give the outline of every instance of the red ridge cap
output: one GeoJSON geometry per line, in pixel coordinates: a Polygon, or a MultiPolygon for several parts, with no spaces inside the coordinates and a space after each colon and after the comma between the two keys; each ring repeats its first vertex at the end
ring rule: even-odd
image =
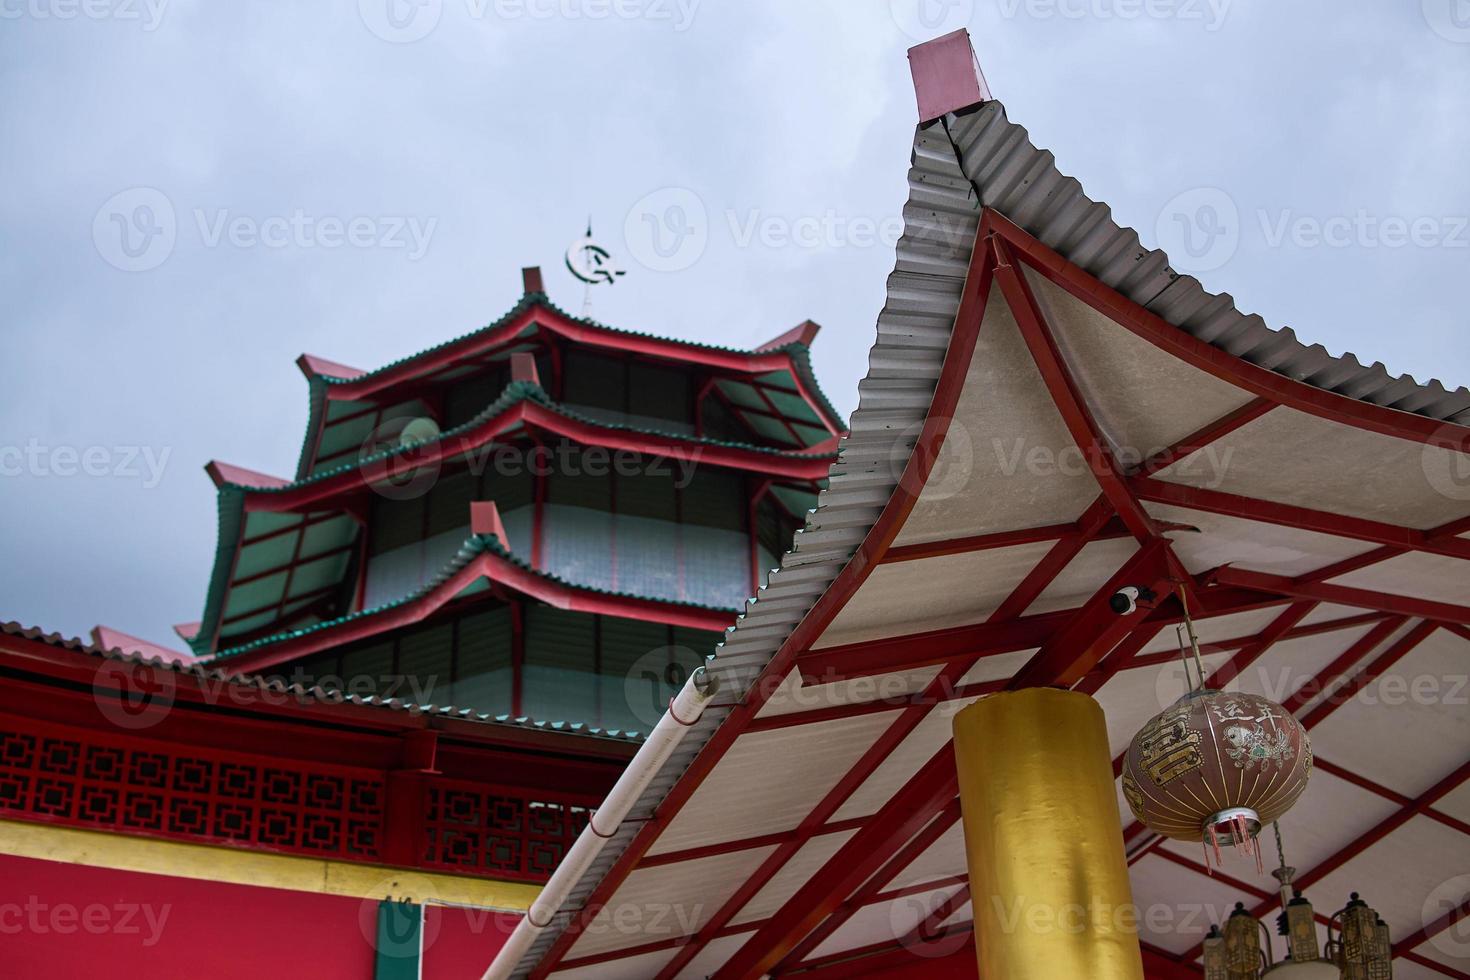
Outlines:
{"type": "Polygon", "coordinates": [[[814,321],[808,319],[756,348],[757,352],[764,352],[780,348],[792,343],[800,343],[806,346],[810,347],[822,327],[814,321]]]}
{"type": "Polygon", "coordinates": [[[201,621],[192,621],[183,623],[175,624],[172,628],[176,635],[187,642],[193,639],[198,633],[201,625],[201,621]]]}
{"type": "Polygon", "coordinates": [[[291,481],[212,459],[204,468],[217,487],[227,484],[234,484],[254,489],[263,489],[287,485],[291,481]]]}
{"type": "Polygon", "coordinates": [[[345,365],[331,360],[307,353],[303,353],[295,361],[304,375],[311,377],[321,375],[345,379],[355,378],[367,373],[361,369],[345,365]]]}
{"type": "Polygon", "coordinates": [[[471,501],[470,506],[470,514],[471,530],[473,534],[494,536],[503,548],[510,550],[509,540],[496,504],[492,501],[471,501]]]}

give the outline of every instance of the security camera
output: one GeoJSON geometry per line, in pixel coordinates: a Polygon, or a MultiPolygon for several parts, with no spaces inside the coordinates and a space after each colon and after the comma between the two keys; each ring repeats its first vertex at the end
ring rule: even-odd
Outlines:
{"type": "Polygon", "coordinates": [[[1113,612],[1119,616],[1128,616],[1135,612],[1141,602],[1147,604],[1156,598],[1156,594],[1148,589],[1135,586],[1125,586],[1109,598],[1109,605],[1113,612]]]}

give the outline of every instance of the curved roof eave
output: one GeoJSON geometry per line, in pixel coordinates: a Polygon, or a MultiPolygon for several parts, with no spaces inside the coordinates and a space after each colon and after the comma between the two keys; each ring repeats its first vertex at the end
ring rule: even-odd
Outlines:
{"type": "Polygon", "coordinates": [[[425,607],[407,619],[396,618],[351,639],[355,639],[421,619],[444,605],[481,576],[532,596],[525,586],[532,580],[543,583],[552,591],[578,597],[610,600],[638,606],[665,608],[669,621],[682,620],[678,625],[714,630],[725,629],[736,610],[686,601],[655,599],[650,597],[575,584],[551,573],[537,570],[511,552],[493,535],[471,534],[453,558],[435,576],[418,589],[394,601],[298,629],[284,631],[216,652],[211,664],[249,658],[251,669],[258,669],[313,652],[319,647],[345,641],[335,633],[349,624],[365,622],[417,604],[425,607]],[[250,655],[285,644],[324,634],[333,634],[308,649],[292,649],[283,655],[273,652],[268,661],[250,655]],[[477,563],[482,558],[490,559],[489,564],[477,563]]]}
{"type": "Polygon", "coordinates": [[[479,448],[497,435],[491,424],[511,408],[529,403],[580,427],[657,439],[674,446],[684,446],[694,458],[707,449],[729,450],[779,460],[819,462],[833,457],[835,451],[820,446],[802,450],[788,450],[662,431],[655,429],[614,423],[593,418],[552,400],[539,386],[529,382],[512,382],[498,399],[471,420],[441,432],[434,438],[415,443],[410,447],[390,448],[303,478],[269,485],[251,485],[224,480],[220,488],[238,490],[253,496],[272,496],[287,495],[354,472],[367,476],[368,469],[412,448],[415,452],[441,444],[455,437],[471,434],[483,428],[485,439],[477,442],[473,436],[456,449],[455,455],[479,448]]]}
{"type": "MultiPolygon", "coordinates": [[[[983,209],[992,210],[1088,274],[1172,325],[1243,364],[1369,405],[1462,425],[1470,422],[1470,391],[1390,375],[1380,363],[1365,368],[1353,354],[1335,358],[1319,345],[1304,346],[1291,331],[1268,328],[1259,316],[1240,314],[1228,295],[1208,294],[1194,278],[1175,274],[1163,253],[1142,247],[1136,232],[1113,224],[1108,207],[1085,198],[1078,182],[1057,172],[1050,153],[1033,147],[1023,128],[1009,123],[999,102],[989,101],[916,129],[903,236],[897,244],[897,258],[851,428],[818,505],[760,594],[748,604],[706,668],[725,691],[747,692],[761,677],[785,674],[776,665],[845,570],[863,566],[897,497],[944,366],[983,209]]],[[[743,698],[730,697],[706,710],[633,805],[633,812],[660,812],[666,801],[687,791],[692,769],[706,773],[730,736],[726,721],[742,709],[743,698]]],[[[658,834],[656,826],[634,821],[621,825],[567,895],[566,908],[597,908],[658,834]]],[[[548,957],[560,958],[573,937],[564,933],[577,915],[560,914],[536,939],[512,976],[543,975],[548,957]]]]}
{"type": "MultiPolygon", "coordinates": [[[[641,742],[645,733],[629,730],[605,729],[578,722],[542,720],[508,715],[495,715],[453,705],[423,704],[406,699],[356,695],[336,690],[298,684],[287,684],[256,674],[225,671],[203,661],[173,661],[163,657],[111,648],[12,622],[0,622],[0,635],[17,638],[74,654],[134,665],[143,665],[188,677],[203,684],[228,684],[290,698],[295,703],[352,706],[458,720],[488,726],[505,727],[564,735],[590,737],[619,742],[641,742]]],[[[265,706],[280,704],[277,698],[260,701],[265,706]]]]}
{"type": "Polygon", "coordinates": [[[531,323],[533,310],[550,315],[542,325],[572,340],[604,339],[612,342],[602,346],[624,346],[629,342],[652,343],[673,359],[693,359],[723,369],[757,373],[784,366],[798,373],[814,409],[842,428],[842,420],[820,388],[807,360],[808,341],[815,331],[789,331],[790,340],[774,346],[765,345],[752,350],[663,337],[649,333],[615,328],[588,318],[575,317],[555,305],[544,293],[526,293],[508,312],[490,324],[375,369],[342,378],[320,371],[312,373],[331,389],[327,397],[334,399],[364,397],[416,376],[420,363],[443,354],[464,355],[486,350],[511,339],[531,323]]]}

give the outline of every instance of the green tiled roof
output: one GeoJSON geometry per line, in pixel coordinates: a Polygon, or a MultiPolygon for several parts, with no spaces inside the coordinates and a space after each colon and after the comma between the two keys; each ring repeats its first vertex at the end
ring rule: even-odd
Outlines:
{"type": "Polygon", "coordinates": [[[824,452],[784,450],[738,442],[701,438],[650,428],[618,424],[591,417],[554,402],[538,385],[528,382],[511,382],[494,402],[469,421],[441,432],[435,439],[408,446],[393,447],[289,483],[271,487],[250,487],[232,483],[223,483],[218,489],[219,539],[200,629],[190,644],[196,654],[207,654],[220,620],[238,547],[246,497],[251,494],[273,495],[321,482],[406,451],[459,435],[497,416],[519,402],[532,401],[570,420],[597,427],[679,440],[693,444],[741,450],[779,458],[820,459],[833,454],[824,452]]]}
{"type": "Polygon", "coordinates": [[[690,348],[742,355],[754,355],[758,353],[784,353],[790,356],[802,382],[831,420],[841,424],[841,417],[820,386],[811,367],[809,347],[797,341],[763,351],[759,351],[664,337],[650,333],[616,328],[588,318],[574,316],[557,306],[543,293],[526,293],[508,312],[489,324],[351,378],[343,378],[326,375],[314,375],[309,386],[309,418],[297,469],[297,479],[305,477],[310,463],[308,456],[312,438],[325,412],[327,386],[351,383],[377,376],[475,337],[498,330],[533,307],[540,306],[569,321],[623,336],[657,340],[690,348]]]}
{"type": "Polygon", "coordinates": [[[449,562],[431,579],[418,589],[396,600],[308,626],[282,632],[219,651],[211,662],[215,662],[282,642],[306,636],[353,621],[373,616],[414,602],[435,592],[480,554],[489,553],[508,561],[520,568],[550,582],[588,592],[616,597],[656,601],[670,605],[707,611],[737,613],[737,609],[683,601],[661,599],[576,584],[550,573],[537,570],[508,550],[492,535],[472,534],[449,562]]]}

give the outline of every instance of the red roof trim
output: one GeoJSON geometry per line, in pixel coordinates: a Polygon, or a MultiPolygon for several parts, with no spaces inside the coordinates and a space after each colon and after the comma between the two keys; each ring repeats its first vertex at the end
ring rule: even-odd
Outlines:
{"type": "Polygon", "coordinates": [[[291,482],[282,478],[215,460],[211,460],[205,467],[206,472],[217,487],[229,484],[261,489],[286,486],[291,482]]]}
{"type": "MultiPolygon", "coordinates": [[[[461,360],[495,348],[516,339],[522,331],[534,324],[570,340],[592,346],[655,356],[740,373],[760,373],[773,370],[794,370],[791,356],[784,352],[768,351],[748,353],[696,346],[660,338],[648,337],[575,321],[546,303],[536,302],[509,322],[491,332],[474,334],[355,381],[351,380],[332,384],[327,391],[328,400],[363,400],[401,383],[453,365],[461,360]]],[[[823,414],[818,405],[812,404],[819,416],[823,414]]]]}
{"type": "Polygon", "coordinates": [[[302,373],[308,377],[321,376],[346,379],[354,378],[366,373],[361,369],[345,365],[331,360],[307,353],[303,353],[297,358],[296,362],[302,373]]]}
{"type": "MultiPolygon", "coordinates": [[[[668,436],[632,432],[578,421],[539,404],[523,401],[467,431],[421,447],[413,458],[416,466],[430,466],[479,449],[516,425],[525,424],[583,444],[642,453],[678,460],[806,480],[826,478],[834,455],[817,452],[783,455],[710,444],[668,436]]],[[[386,478],[396,457],[378,460],[323,479],[303,483],[279,492],[260,493],[251,491],[269,490],[271,485],[245,485],[247,511],[293,511],[386,478]]],[[[287,485],[283,480],[273,486],[287,485]]]]}
{"type": "Polygon", "coordinates": [[[759,352],[767,352],[794,343],[798,343],[808,347],[812,346],[821,328],[816,322],[808,319],[776,337],[758,346],[755,350],[759,352]]]}
{"type": "Polygon", "coordinates": [[[647,621],[712,631],[723,631],[732,624],[737,614],[627,596],[619,596],[560,583],[490,552],[479,554],[433,590],[411,602],[367,614],[321,630],[228,657],[226,662],[231,670],[260,671],[332,647],[374,636],[427,618],[480,578],[560,609],[647,621]]]}

